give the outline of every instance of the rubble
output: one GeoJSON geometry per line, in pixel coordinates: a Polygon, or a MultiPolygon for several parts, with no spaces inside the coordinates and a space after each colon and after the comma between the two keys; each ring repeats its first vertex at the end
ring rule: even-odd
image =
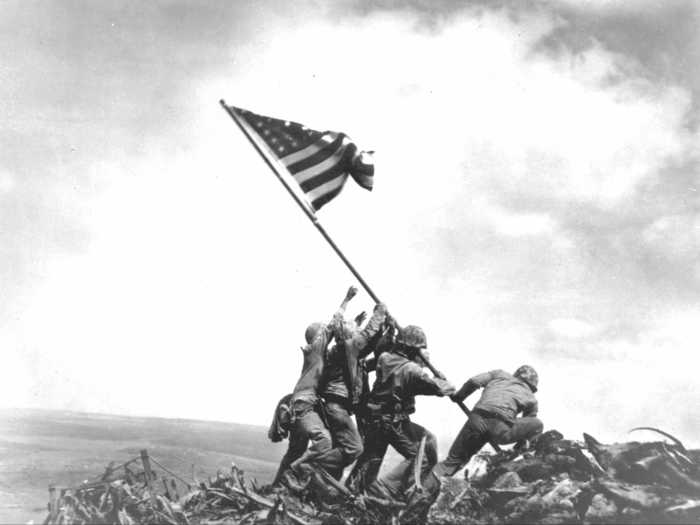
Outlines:
{"type": "Polygon", "coordinates": [[[429,521],[437,523],[523,523],[544,524],[567,523],[700,523],[700,491],[697,484],[700,480],[700,451],[687,451],[679,441],[664,433],[675,442],[670,445],[664,442],[632,442],[610,445],[602,444],[586,433],[583,442],[567,440],[557,431],[549,431],[541,436],[532,449],[522,454],[510,450],[493,455],[481,454],[476,460],[488,463],[487,473],[478,477],[470,477],[469,481],[449,480],[443,484],[443,492],[429,515],[429,521]],[[454,503],[455,494],[468,490],[478,504],[465,503],[465,497],[454,503]]]}
{"type": "MultiPolygon", "coordinates": [[[[633,442],[605,445],[585,433],[583,441],[566,440],[558,431],[548,431],[527,451],[504,450],[495,454],[482,453],[471,461],[467,479],[443,479],[440,495],[427,516],[427,523],[453,524],[468,522],[477,524],[516,523],[550,524],[575,523],[700,523],[700,451],[689,451],[671,435],[672,442],[633,442]]],[[[388,501],[353,494],[321,471],[312,477],[309,490],[299,498],[282,489],[259,487],[234,465],[228,473],[220,473],[205,482],[188,484],[181,479],[158,478],[147,462],[142,461],[143,470],[134,471],[137,458],[115,468],[111,464],[100,479],[75,488],[63,489],[51,499],[46,524],[80,525],[90,523],[194,525],[203,524],[318,524],[409,523],[426,520],[416,517],[405,501],[388,501]]]]}

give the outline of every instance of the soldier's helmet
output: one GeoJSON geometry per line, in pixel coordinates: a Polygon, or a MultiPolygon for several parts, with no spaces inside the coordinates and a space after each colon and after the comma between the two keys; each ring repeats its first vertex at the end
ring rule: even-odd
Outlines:
{"type": "Polygon", "coordinates": [[[306,329],[305,334],[305,339],[308,344],[311,344],[322,329],[326,328],[325,327],[324,323],[318,322],[314,322],[309,325],[306,329]]]}
{"type": "Polygon", "coordinates": [[[515,371],[514,376],[520,379],[526,383],[530,387],[533,392],[537,392],[539,379],[536,370],[532,367],[528,365],[522,365],[515,371]]]}
{"type": "Polygon", "coordinates": [[[423,349],[427,347],[427,338],[422,328],[414,325],[407,325],[407,326],[400,328],[396,341],[396,342],[415,349],[423,349]]]}

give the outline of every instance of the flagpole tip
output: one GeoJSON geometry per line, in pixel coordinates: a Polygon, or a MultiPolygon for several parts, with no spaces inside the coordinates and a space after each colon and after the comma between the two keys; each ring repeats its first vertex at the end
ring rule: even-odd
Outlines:
{"type": "Polygon", "coordinates": [[[224,99],[220,99],[219,101],[222,106],[225,106],[226,104],[224,99]]]}

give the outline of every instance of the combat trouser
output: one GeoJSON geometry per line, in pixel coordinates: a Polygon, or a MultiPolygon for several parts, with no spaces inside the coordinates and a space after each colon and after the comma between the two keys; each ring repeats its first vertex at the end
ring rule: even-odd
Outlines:
{"type": "Polygon", "coordinates": [[[327,398],[324,411],[330,432],[333,448],[313,459],[313,463],[321,467],[338,480],[342,477],[343,469],[357,459],[363,453],[363,446],[361,438],[345,400],[327,398]]]}
{"type": "Polygon", "coordinates": [[[437,464],[432,471],[438,476],[452,476],[467,464],[471,458],[487,443],[506,444],[514,443],[522,440],[531,439],[541,433],[543,428],[542,422],[537,417],[527,417],[517,418],[512,424],[488,413],[474,411],[459,433],[452,445],[446,459],[437,464]]]}
{"type": "Polygon", "coordinates": [[[290,442],[288,450],[282,462],[297,455],[296,454],[301,448],[302,452],[297,457],[289,461],[291,467],[296,466],[319,455],[323,454],[330,450],[332,446],[332,442],[329,430],[324,422],[315,406],[305,404],[294,407],[294,412],[295,418],[293,426],[290,432],[290,442]],[[307,450],[305,446],[311,442],[307,450]]]}
{"type": "Polygon", "coordinates": [[[289,467],[305,453],[310,439],[306,433],[299,432],[296,427],[291,429],[289,436],[289,442],[287,450],[280,463],[278,470],[272,483],[273,485],[277,485],[280,483],[282,475],[289,467]]]}
{"type": "Polygon", "coordinates": [[[365,490],[369,493],[384,498],[387,494],[395,498],[401,495],[402,489],[406,487],[412,474],[411,467],[419,449],[421,438],[426,437],[425,453],[421,470],[425,474],[437,461],[437,442],[434,435],[418,424],[411,422],[408,416],[384,416],[369,420],[366,428],[365,445],[365,450],[358,460],[348,479],[348,485],[352,490],[359,491],[365,490]],[[376,479],[389,444],[406,459],[398,465],[380,479],[376,479]]]}

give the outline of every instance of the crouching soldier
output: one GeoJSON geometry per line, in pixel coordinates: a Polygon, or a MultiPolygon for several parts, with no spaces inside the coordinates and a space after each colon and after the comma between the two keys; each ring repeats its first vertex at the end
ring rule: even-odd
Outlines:
{"type": "Polygon", "coordinates": [[[479,388],[484,389],[470,416],[453,443],[446,459],[437,464],[423,482],[423,487],[429,492],[437,492],[439,488],[439,477],[444,476],[452,476],[462,468],[486,443],[505,444],[515,443],[520,446],[542,433],[543,423],[537,418],[538,404],[534,395],[538,387],[538,374],[531,366],[523,365],[512,375],[502,370],[496,370],[475,376],[468,380],[459,391],[450,397],[456,401],[462,401],[479,388]],[[517,417],[520,412],[523,417],[517,417]]]}
{"type": "Polygon", "coordinates": [[[366,410],[365,447],[348,480],[349,487],[358,492],[366,489],[368,494],[383,498],[400,498],[406,486],[406,478],[410,467],[417,454],[422,438],[426,437],[425,454],[421,470],[426,473],[437,461],[437,443],[434,435],[421,426],[411,421],[410,416],[415,410],[415,395],[443,396],[453,394],[455,389],[448,381],[428,376],[419,364],[421,350],[426,347],[426,338],[422,329],[416,326],[407,326],[400,329],[393,348],[379,356],[376,365],[376,381],[369,395],[366,410]],[[406,459],[381,479],[376,478],[389,444],[406,459]]]}
{"type": "Polygon", "coordinates": [[[302,348],[304,359],[301,373],[289,401],[289,448],[283,459],[275,480],[284,484],[292,490],[297,491],[304,489],[307,476],[300,469],[304,462],[328,452],[333,448],[330,432],[323,418],[318,393],[319,383],[323,374],[325,353],[333,334],[344,321],[344,313],[349,302],[357,293],[356,287],[350,287],[340,307],[329,324],[313,323],[306,329],[305,336],[307,345],[302,348]]]}

